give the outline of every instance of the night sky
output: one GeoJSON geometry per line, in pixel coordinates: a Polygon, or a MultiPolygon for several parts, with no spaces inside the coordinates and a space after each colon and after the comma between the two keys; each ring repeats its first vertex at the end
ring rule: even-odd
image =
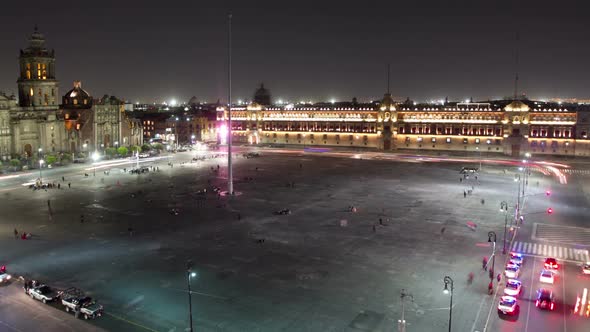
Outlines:
{"type": "Polygon", "coordinates": [[[11,1],[3,4],[0,13],[1,41],[0,56],[0,91],[16,92],[18,50],[25,47],[36,23],[46,38],[48,47],[56,50],[57,59],[56,68],[62,94],[69,90],[74,80],[82,80],[84,88],[96,97],[106,94],[112,94],[130,101],[153,102],[175,99],[184,102],[194,95],[203,101],[226,100],[226,60],[227,12],[232,11],[234,44],[233,79],[234,100],[249,99],[260,82],[270,89],[274,100],[349,100],[356,96],[360,101],[381,98],[386,89],[386,67],[391,62],[391,92],[396,97],[423,101],[440,99],[448,96],[451,100],[499,98],[512,95],[515,66],[516,31],[520,30],[520,85],[530,98],[573,97],[590,98],[590,24],[587,1],[522,2],[516,6],[513,1],[363,1],[156,1],[88,1],[11,1]]]}

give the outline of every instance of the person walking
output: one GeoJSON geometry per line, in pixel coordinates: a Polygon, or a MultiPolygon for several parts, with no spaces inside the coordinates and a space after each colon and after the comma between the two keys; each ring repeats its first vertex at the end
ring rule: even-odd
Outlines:
{"type": "Polygon", "coordinates": [[[467,193],[464,189],[464,198],[466,198],[467,194],[467,193]]]}
{"type": "Polygon", "coordinates": [[[482,269],[485,271],[487,271],[487,264],[488,260],[487,257],[483,257],[482,264],[482,269]]]}
{"type": "Polygon", "coordinates": [[[493,283],[491,280],[490,283],[488,285],[488,294],[490,294],[490,296],[493,292],[493,283]]]}
{"type": "Polygon", "coordinates": [[[68,187],[71,188],[71,183],[68,183],[68,187]]]}
{"type": "Polygon", "coordinates": [[[14,235],[15,239],[18,239],[18,232],[16,228],[14,230],[14,235]]]}

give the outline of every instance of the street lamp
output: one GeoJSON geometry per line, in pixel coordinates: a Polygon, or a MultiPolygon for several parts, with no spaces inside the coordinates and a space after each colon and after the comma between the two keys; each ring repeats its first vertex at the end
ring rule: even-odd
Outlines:
{"type": "Polygon", "coordinates": [[[450,292],[450,299],[449,316],[448,331],[451,332],[452,324],[452,315],[453,299],[454,283],[452,278],[448,276],[445,276],[443,280],[444,282],[444,286],[443,293],[445,294],[449,294],[450,292]]]}
{"type": "Polygon", "coordinates": [[[96,150],[92,155],[93,163],[93,176],[96,176],[96,162],[99,158],[99,154],[96,150]]]}
{"type": "Polygon", "coordinates": [[[488,242],[493,242],[492,260],[492,266],[490,272],[490,279],[492,283],[494,278],[495,259],[496,239],[496,233],[492,231],[491,231],[489,232],[488,233],[488,242]],[[493,237],[493,241],[492,240],[493,237]]]}
{"type": "Polygon", "coordinates": [[[42,182],[42,165],[44,164],[44,160],[40,159],[39,162],[40,179],[41,184],[42,182]]]}
{"type": "Polygon", "coordinates": [[[398,332],[404,332],[406,331],[405,326],[406,326],[405,315],[405,299],[406,297],[410,297],[413,302],[413,295],[406,293],[405,289],[402,289],[400,295],[402,307],[402,315],[400,320],[398,320],[398,332]]]}
{"type": "Polygon", "coordinates": [[[479,151],[479,167],[478,172],[481,172],[482,164],[481,149],[480,151],[479,147],[475,147],[477,148],[475,149],[479,151]]]}
{"type": "Polygon", "coordinates": [[[190,331],[193,332],[193,327],[192,308],[192,301],[191,282],[191,278],[193,278],[197,277],[197,273],[192,271],[192,262],[188,260],[187,265],[187,285],[188,291],[189,311],[190,331]]]}
{"type": "Polygon", "coordinates": [[[507,224],[508,208],[508,204],[506,201],[502,201],[501,204],[501,210],[505,212],[505,223],[504,228],[503,247],[503,251],[502,251],[505,256],[506,252],[506,242],[507,224]]]}

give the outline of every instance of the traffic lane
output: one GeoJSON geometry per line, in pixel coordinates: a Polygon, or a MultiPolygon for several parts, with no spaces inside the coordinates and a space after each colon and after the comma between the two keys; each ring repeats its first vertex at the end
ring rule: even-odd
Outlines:
{"type": "Polygon", "coordinates": [[[563,264],[564,270],[564,274],[562,278],[565,286],[564,314],[566,318],[566,326],[568,332],[581,332],[590,330],[590,318],[574,314],[574,309],[577,298],[577,296],[582,294],[583,289],[587,287],[590,292],[590,275],[583,275],[581,271],[581,264],[577,263],[571,263],[567,262],[563,264]]]}
{"type": "Polygon", "coordinates": [[[75,318],[73,315],[60,310],[50,305],[44,304],[25,295],[25,294],[19,282],[13,282],[0,288],[0,331],[16,331],[20,332],[33,331],[45,331],[49,332],[70,331],[79,331],[102,332],[107,330],[90,325],[89,322],[75,318]]]}
{"type": "MultiPolygon", "coordinates": [[[[529,300],[531,309],[528,318],[528,327],[525,331],[565,331],[565,324],[564,307],[565,299],[564,290],[565,285],[562,276],[562,271],[558,271],[555,276],[554,284],[540,282],[540,274],[544,267],[544,258],[538,257],[530,257],[534,259],[533,268],[529,271],[531,275],[530,280],[531,287],[529,300]],[[553,291],[555,306],[553,310],[537,308],[535,304],[538,289],[547,289],[553,291]]],[[[564,262],[559,262],[561,266],[564,262]]],[[[563,271],[563,266],[560,267],[563,271]]]]}

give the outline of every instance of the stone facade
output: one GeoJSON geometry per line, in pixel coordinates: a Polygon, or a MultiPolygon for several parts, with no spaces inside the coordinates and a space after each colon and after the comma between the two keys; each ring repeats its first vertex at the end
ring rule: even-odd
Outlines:
{"type": "Polygon", "coordinates": [[[17,81],[18,89],[18,99],[0,92],[0,156],[4,161],[13,158],[22,158],[29,159],[36,156],[40,148],[43,153],[75,152],[88,151],[115,145],[123,146],[133,144],[141,145],[143,141],[142,136],[141,123],[128,117],[124,110],[124,103],[116,98],[106,96],[96,101],[81,87],[81,82],[74,82],[74,88],[62,96],[62,105],[58,104],[59,91],[55,73],[55,51],[46,49],[44,36],[36,28],[29,40],[29,46],[20,52],[19,61],[20,74],[17,81]]]}
{"type": "MultiPolygon", "coordinates": [[[[457,151],[481,153],[495,153],[519,157],[529,153],[537,155],[590,156],[590,141],[587,136],[590,131],[590,112],[579,105],[562,105],[526,100],[499,101],[432,104],[395,103],[390,94],[386,94],[382,101],[368,104],[348,103],[303,105],[299,107],[292,105],[277,107],[253,103],[245,107],[232,107],[232,140],[237,143],[252,144],[286,144],[323,146],[364,147],[388,151],[406,149],[440,151],[457,151]]],[[[228,116],[226,107],[219,107],[218,112],[218,132],[221,136],[226,130],[228,116]]],[[[219,135],[219,141],[224,143],[225,139],[219,135]]]]}

